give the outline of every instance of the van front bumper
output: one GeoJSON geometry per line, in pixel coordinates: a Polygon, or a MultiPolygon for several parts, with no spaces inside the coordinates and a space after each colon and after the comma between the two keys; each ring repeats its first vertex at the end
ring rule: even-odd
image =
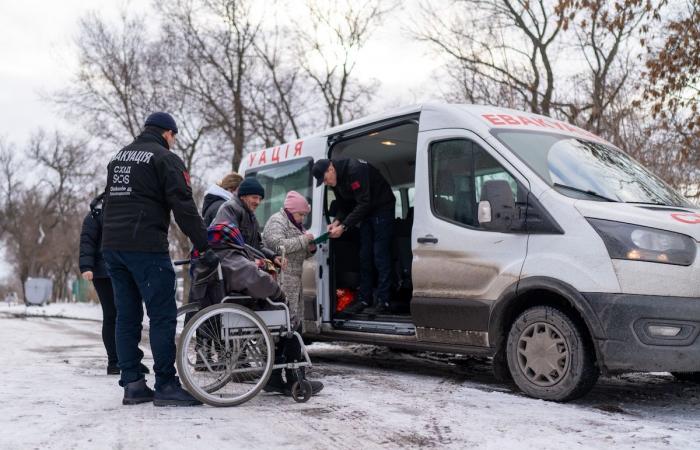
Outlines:
{"type": "Polygon", "coordinates": [[[700,372],[700,298],[656,296],[624,294],[594,293],[583,293],[586,299],[599,320],[604,336],[595,336],[601,367],[605,372],[614,373],[643,371],[700,372]]]}

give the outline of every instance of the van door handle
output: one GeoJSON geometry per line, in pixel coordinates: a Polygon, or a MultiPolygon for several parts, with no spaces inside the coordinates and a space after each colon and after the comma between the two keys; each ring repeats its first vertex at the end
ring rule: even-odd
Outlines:
{"type": "Polygon", "coordinates": [[[427,235],[427,236],[417,238],[417,242],[420,243],[430,243],[434,244],[438,243],[438,238],[431,235],[427,235]]]}

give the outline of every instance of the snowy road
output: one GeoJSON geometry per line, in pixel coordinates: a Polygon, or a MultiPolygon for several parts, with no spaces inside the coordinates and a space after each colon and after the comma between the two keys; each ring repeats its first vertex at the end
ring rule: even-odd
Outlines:
{"type": "Polygon", "coordinates": [[[155,408],[151,404],[127,407],[120,406],[121,393],[116,377],[105,375],[99,325],[96,321],[49,318],[16,318],[0,310],[0,449],[59,448],[156,448],[179,449],[214,448],[259,448],[352,449],[429,447],[442,448],[555,448],[700,448],[700,386],[676,382],[667,374],[648,374],[601,380],[592,393],[582,400],[567,404],[557,404],[526,398],[493,379],[488,361],[473,359],[397,353],[373,346],[314,344],[309,348],[315,364],[313,376],[326,382],[325,390],[306,404],[296,404],[289,398],[265,393],[237,408],[155,408]]]}

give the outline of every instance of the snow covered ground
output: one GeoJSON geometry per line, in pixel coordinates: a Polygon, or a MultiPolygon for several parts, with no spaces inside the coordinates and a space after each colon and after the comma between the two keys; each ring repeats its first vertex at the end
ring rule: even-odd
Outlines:
{"type": "Polygon", "coordinates": [[[593,392],[581,400],[563,405],[525,398],[510,386],[494,381],[488,360],[443,355],[396,353],[380,347],[356,345],[314,344],[309,347],[315,364],[312,377],[327,384],[323,392],[305,404],[295,404],[290,398],[263,393],[239,408],[155,408],[150,404],[127,407],[121,405],[121,392],[115,376],[106,376],[97,305],[52,304],[44,308],[0,305],[0,449],[64,448],[154,448],[177,449],[218,448],[303,448],[307,449],[432,448],[540,449],[615,448],[698,448],[700,444],[700,386],[677,382],[668,374],[639,374],[601,380],[593,392]]]}

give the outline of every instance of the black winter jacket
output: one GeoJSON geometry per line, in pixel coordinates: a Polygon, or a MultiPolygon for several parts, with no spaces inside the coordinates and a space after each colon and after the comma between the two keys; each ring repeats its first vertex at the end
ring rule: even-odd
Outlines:
{"type": "Polygon", "coordinates": [[[205,225],[208,226],[212,223],[219,209],[227,200],[231,198],[231,193],[225,198],[221,192],[228,193],[216,185],[214,185],[208,189],[203,200],[203,204],[201,212],[205,225]]]}
{"type": "Polygon", "coordinates": [[[145,131],[130,144],[118,152],[109,163],[103,226],[103,249],[127,251],[160,252],[168,252],[168,231],[171,210],[174,215],[176,223],[193,244],[196,249],[202,252],[208,248],[206,228],[193,200],[188,174],[182,161],[177,155],[168,150],[168,144],[161,135],[145,131]]]}
{"type": "Polygon", "coordinates": [[[275,252],[264,247],[262,241],[260,226],[254,213],[250,211],[236,194],[229,200],[220,207],[213,223],[235,222],[242,234],[246,244],[262,252],[266,258],[272,259],[276,256],[275,252]]]}
{"type": "Polygon", "coordinates": [[[388,210],[394,211],[396,199],[389,184],[375,167],[363,160],[351,159],[332,160],[337,174],[337,185],[331,189],[335,192],[337,212],[336,218],[347,228],[355,226],[367,217],[378,212],[388,210]]]}
{"type": "Polygon", "coordinates": [[[94,278],[107,278],[109,277],[101,251],[101,247],[104,193],[102,193],[91,202],[90,207],[90,211],[85,217],[81,228],[79,254],[79,266],[81,273],[92,271],[94,278]]]}

